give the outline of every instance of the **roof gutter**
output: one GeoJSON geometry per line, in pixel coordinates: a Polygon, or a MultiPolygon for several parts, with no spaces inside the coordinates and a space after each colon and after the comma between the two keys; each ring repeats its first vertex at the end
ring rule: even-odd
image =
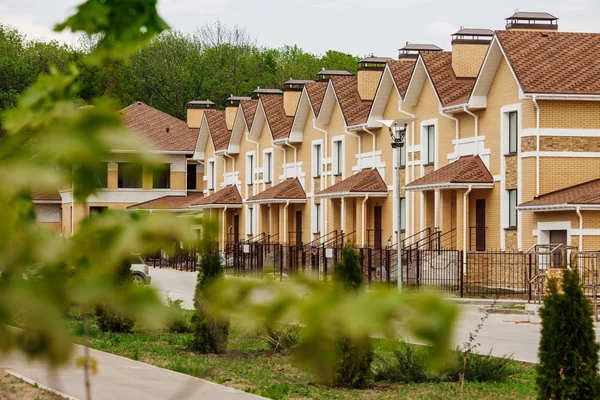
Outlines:
{"type": "Polygon", "coordinates": [[[372,197],[387,197],[389,193],[385,192],[334,192],[336,193],[315,194],[314,197],[317,198],[351,198],[367,196],[372,197]]]}
{"type": "Polygon", "coordinates": [[[583,204],[579,205],[572,205],[565,203],[560,204],[556,204],[525,206],[517,206],[517,210],[524,212],[541,212],[564,211],[577,211],[577,209],[587,211],[600,211],[600,205],[587,205],[583,204]]]}
{"type": "Polygon", "coordinates": [[[575,101],[600,101],[600,94],[587,95],[573,94],[552,94],[534,93],[530,93],[525,95],[525,97],[530,98],[534,97],[540,100],[552,100],[575,101]]]}
{"type": "Polygon", "coordinates": [[[467,189],[470,187],[474,189],[491,189],[494,187],[494,183],[452,183],[448,182],[446,183],[429,184],[419,185],[412,185],[405,186],[405,191],[423,191],[441,189],[467,189]]]}

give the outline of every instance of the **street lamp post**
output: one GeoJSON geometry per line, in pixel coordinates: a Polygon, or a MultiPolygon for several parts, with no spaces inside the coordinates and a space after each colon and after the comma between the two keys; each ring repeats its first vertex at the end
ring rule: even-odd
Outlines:
{"type": "Polygon", "coordinates": [[[402,291],[402,282],[403,278],[402,265],[401,229],[401,184],[400,180],[401,158],[402,147],[404,146],[407,127],[407,122],[402,126],[396,122],[394,122],[389,126],[389,130],[392,140],[392,148],[396,149],[397,157],[396,156],[397,162],[396,168],[397,176],[395,188],[397,193],[397,255],[397,285],[398,291],[402,291]]]}

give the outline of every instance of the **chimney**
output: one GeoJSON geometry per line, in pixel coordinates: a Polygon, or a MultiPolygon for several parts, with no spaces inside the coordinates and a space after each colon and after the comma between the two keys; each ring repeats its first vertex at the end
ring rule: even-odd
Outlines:
{"type": "Polygon", "coordinates": [[[398,60],[412,60],[417,59],[420,52],[423,51],[442,51],[441,48],[433,44],[410,44],[406,41],[406,45],[402,48],[399,49],[399,53],[398,60]]]}
{"type": "Polygon", "coordinates": [[[369,57],[360,61],[357,75],[358,85],[358,90],[361,100],[373,100],[381,77],[385,68],[387,61],[392,59],[385,57],[369,57]]]}
{"type": "Polygon", "coordinates": [[[352,76],[354,75],[350,72],[345,70],[328,70],[324,68],[318,73],[317,74],[317,81],[327,81],[329,80],[331,76],[352,76]]]}
{"type": "Polygon", "coordinates": [[[511,17],[506,18],[506,30],[552,31],[558,31],[558,18],[546,12],[520,12],[516,9],[515,12],[511,17]]]}
{"type": "Polygon", "coordinates": [[[211,100],[201,101],[195,100],[188,102],[187,107],[187,123],[189,128],[193,128],[195,129],[199,128],[205,111],[209,109],[216,109],[215,105],[211,100]]]}
{"type": "Polygon", "coordinates": [[[249,100],[252,98],[248,97],[236,96],[231,95],[227,100],[225,111],[226,123],[228,130],[232,130],[236,115],[240,102],[244,100],[249,100]]]}
{"type": "Polygon", "coordinates": [[[491,40],[494,34],[492,30],[484,29],[461,28],[460,30],[452,35],[452,66],[456,76],[462,78],[475,78],[478,74],[491,40]]]}
{"type": "Polygon", "coordinates": [[[311,80],[299,80],[291,79],[284,83],[283,96],[283,103],[286,116],[294,116],[299,102],[304,85],[308,82],[314,82],[311,80]]]}

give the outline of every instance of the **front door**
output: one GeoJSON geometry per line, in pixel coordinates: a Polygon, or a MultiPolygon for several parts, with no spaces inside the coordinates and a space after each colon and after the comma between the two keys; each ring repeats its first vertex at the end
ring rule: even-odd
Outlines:
{"type": "Polygon", "coordinates": [[[564,248],[567,244],[567,230],[550,230],[549,233],[549,240],[551,247],[561,246],[557,249],[552,256],[552,268],[561,268],[563,263],[563,256],[564,248]]]}
{"type": "Polygon", "coordinates": [[[381,249],[382,235],[382,206],[375,206],[374,209],[374,248],[377,250],[381,249]]]}
{"type": "Polygon", "coordinates": [[[296,211],[296,233],[295,231],[296,239],[296,246],[299,248],[303,247],[302,246],[302,211],[296,211]]]}
{"type": "Polygon", "coordinates": [[[233,234],[234,236],[233,241],[234,243],[238,243],[239,241],[239,215],[237,214],[235,214],[233,220],[233,234]]]}
{"type": "Polygon", "coordinates": [[[486,247],[485,238],[486,234],[485,229],[486,231],[485,204],[485,199],[477,199],[476,202],[476,251],[485,251],[486,247]]]}

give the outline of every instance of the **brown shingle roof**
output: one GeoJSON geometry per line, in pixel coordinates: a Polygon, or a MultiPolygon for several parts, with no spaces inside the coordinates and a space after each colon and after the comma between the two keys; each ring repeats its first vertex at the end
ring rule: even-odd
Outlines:
{"type": "Polygon", "coordinates": [[[326,82],[310,82],[305,85],[310,101],[312,105],[314,114],[316,115],[319,113],[328,83],[326,82]]]}
{"type": "Polygon", "coordinates": [[[232,186],[227,186],[209,196],[203,198],[190,205],[193,206],[198,206],[200,207],[226,205],[242,205],[242,199],[236,185],[230,185],[232,186]]]}
{"type": "Polygon", "coordinates": [[[270,188],[248,199],[247,202],[270,201],[301,200],[306,200],[306,194],[298,178],[289,178],[270,188]]]}
{"type": "Polygon", "coordinates": [[[224,111],[211,110],[207,110],[205,113],[207,120],[215,151],[226,150],[228,146],[231,135],[231,131],[227,129],[226,118],[224,111]]]}
{"type": "Polygon", "coordinates": [[[37,201],[53,201],[60,202],[62,199],[58,190],[44,190],[40,189],[34,188],[32,190],[32,199],[34,202],[37,201]]]}
{"type": "Polygon", "coordinates": [[[473,88],[476,78],[457,78],[452,67],[452,52],[422,52],[421,55],[434,87],[439,97],[443,107],[452,105],[466,103],[473,88]]]}
{"type": "Polygon", "coordinates": [[[365,169],[343,180],[316,194],[317,196],[328,195],[341,195],[351,193],[387,193],[388,189],[383,179],[377,169],[365,169]]]}
{"type": "Polygon", "coordinates": [[[342,113],[346,122],[346,126],[350,126],[365,123],[367,119],[373,101],[361,100],[358,90],[358,78],[355,76],[332,76],[331,81],[338,99],[342,113]]]}
{"type": "Polygon", "coordinates": [[[596,179],[591,181],[586,182],[542,195],[530,201],[520,204],[519,207],[541,206],[564,205],[580,205],[585,204],[600,205],[600,179],[596,179]]]}
{"type": "Polygon", "coordinates": [[[525,93],[584,94],[600,94],[600,60],[598,53],[600,46],[600,34],[594,33],[552,32],[543,32],[527,31],[497,31],[496,33],[522,88],[525,93]]]}
{"type": "Polygon", "coordinates": [[[474,183],[487,184],[493,184],[494,180],[491,174],[479,156],[472,155],[461,157],[456,161],[434,171],[406,185],[407,188],[412,187],[425,185],[444,184],[454,183],[455,184],[470,184],[474,183]]]}
{"type": "Polygon", "coordinates": [[[258,100],[248,100],[246,101],[241,101],[240,104],[241,104],[244,117],[245,118],[248,129],[251,127],[254,117],[258,103],[258,100]]]}
{"type": "Polygon", "coordinates": [[[283,96],[277,95],[261,95],[260,99],[262,102],[268,124],[270,128],[272,136],[274,140],[285,138],[289,136],[293,120],[292,116],[288,117],[285,112],[283,104],[283,96]]]}
{"type": "Polygon", "coordinates": [[[165,210],[186,209],[193,204],[204,197],[203,192],[197,192],[193,193],[188,193],[187,196],[165,196],[160,198],[137,204],[127,207],[127,209],[156,210],[165,210]]]}
{"type": "Polygon", "coordinates": [[[405,95],[411,77],[413,72],[416,61],[414,60],[409,59],[405,60],[396,60],[388,61],[388,63],[392,76],[397,87],[402,97],[405,95]]]}
{"type": "Polygon", "coordinates": [[[151,144],[153,150],[168,151],[189,151],[193,153],[198,135],[198,129],[190,129],[186,122],[171,116],[143,103],[138,101],[126,107],[119,112],[126,128],[135,136],[142,137],[151,144]]]}

